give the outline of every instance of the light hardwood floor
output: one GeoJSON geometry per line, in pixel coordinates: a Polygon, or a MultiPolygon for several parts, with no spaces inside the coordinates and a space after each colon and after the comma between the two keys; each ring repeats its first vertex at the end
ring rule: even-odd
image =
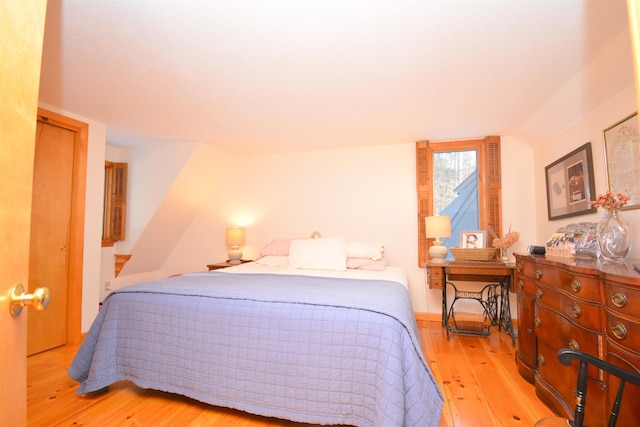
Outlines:
{"type": "MultiPolygon", "coordinates": [[[[307,425],[251,415],[228,409],[214,407],[177,395],[141,389],[128,382],[121,382],[111,386],[109,392],[90,396],[75,396],[78,384],[67,376],[66,370],[79,346],[66,345],[28,358],[28,426],[227,426],[231,427],[286,426],[309,426],[307,425]]],[[[536,398],[533,386],[519,376],[515,363],[515,349],[509,337],[493,326],[491,336],[485,337],[454,335],[447,341],[445,332],[438,322],[421,322],[419,329],[424,354],[446,398],[439,426],[467,427],[472,426],[532,426],[536,420],[553,414],[536,398]]]]}

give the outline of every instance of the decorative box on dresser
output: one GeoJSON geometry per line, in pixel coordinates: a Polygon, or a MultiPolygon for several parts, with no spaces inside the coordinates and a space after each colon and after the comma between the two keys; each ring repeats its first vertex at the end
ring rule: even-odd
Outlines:
{"type": "MultiPolygon", "coordinates": [[[[559,415],[570,416],[573,412],[575,399],[574,394],[577,372],[577,363],[571,367],[564,366],[557,360],[557,351],[562,348],[574,348],[604,359],[630,370],[640,370],[640,275],[632,266],[640,261],[629,261],[625,264],[604,263],[594,259],[548,258],[526,254],[516,254],[516,284],[518,307],[519,335],[516,361],[520,375],[534,384],[537,396],[559,415]]],[[[609,387],[608,378],[600,371],[593,368],[589,373],[587,425],[605,425],[613,397],[608,395],[608,389],[614,394],[617,387],[609,387]]],[[[640,425],[640,415],[636,409],[640,406],[640,389],[627,384],[619,425],[640,425]]]]}

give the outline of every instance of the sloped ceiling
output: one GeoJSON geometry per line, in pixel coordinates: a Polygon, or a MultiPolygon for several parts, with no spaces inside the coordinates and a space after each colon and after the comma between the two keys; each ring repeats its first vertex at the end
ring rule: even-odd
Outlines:
{"type": "MultiPolygon", "coordinates": [[[[611,43],[628,39],[626,0],[348,0],[238,0],[115,0],[109,1],[49,0],[42,69],[40,102],[105,123],[109,144],[128,146],[183,141],[203,141],[230,152],[279,152],[474,137],[492,135],[523,135],[530,144],[542,141],[577,119],[581,111],[566,107],[553,121],[533,120],[554,96],[561,91],[611,43]]],[[[633,82],[630,50],[627,61],[607,71],[610,75],[598,77],[596,85],[577,85],[570,95],[586,112],[633,82]]]]}

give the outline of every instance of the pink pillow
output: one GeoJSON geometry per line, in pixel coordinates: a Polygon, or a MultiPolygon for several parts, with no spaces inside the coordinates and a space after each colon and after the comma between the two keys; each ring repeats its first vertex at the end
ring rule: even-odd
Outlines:
{"type": "Polygon", "coordinates": [[[347,268],[350,269],[371,270],[374,271],[383,271],[389,264],[388,260],[384,257],[375,261],[371,259],[367,258],[347,258],[347,268]]]}
{"type": "Polygon", "coordinates": [[[269,256],[289,256],[289,250],[292,239],[274,239],[265,246],[260,252],[260,257],[269,256]]]}

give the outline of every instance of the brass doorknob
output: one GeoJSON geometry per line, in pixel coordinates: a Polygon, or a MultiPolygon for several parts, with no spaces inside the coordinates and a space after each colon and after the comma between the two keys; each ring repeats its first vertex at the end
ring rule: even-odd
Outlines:
{"type": "Polygon", "coordinates": [[[20,315],[24,306],[29,305],[33,306],[36,310],[41,311],[45,309],[49,305],[50,299],[50,290],[46,287],[37,288],[31,295],[26,293],[22,284],[17,284],[10,290],[10,308],[12,316],[16,317],[20,315]]]}

